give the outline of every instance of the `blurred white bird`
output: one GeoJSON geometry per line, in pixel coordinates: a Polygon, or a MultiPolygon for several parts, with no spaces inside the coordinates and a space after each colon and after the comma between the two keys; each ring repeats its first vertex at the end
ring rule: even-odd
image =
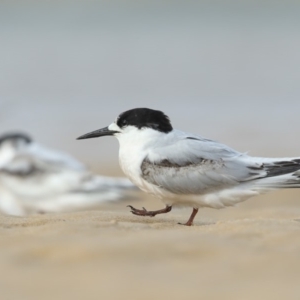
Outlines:
{"type": "Polygon", "coordinates": [[[158,214],[171,212],[172,206],[183,206],[192,207],[193,211],[189,219],[184,225],[191,226],[199,208],[203,207],[220,208],[234,205],[251,197],[271,190],[285,188],[300,188],[300,157],[288,158],[269,158],[251,157],[246,154],[241,153],[221,143],[193,134],[183,132],[173,128],[169,119],[163,112],[144,108],[138,108],[124,112],[109,126],[84,135],[77,139],[82,139],[113,135],[119,140],[120,146],[119,157],[120,165],[124,172],[139,188],[160,198],[166,204],[166,208],[156,211],[140,210],[130,206],[132,214],[143,216],[154,216],[158,214]]]}
{"type": "Polygon", "coordinates": [[[20,216],[33,213],[61,212],[87,208],[95,206],[106,201],[117,200],[128,197],[130,190],[135,189],[134,185],[127,179],[98,176],[87,170],[85,166],[67,154],[46,148],[33,141],[26,134],[18,133],[10,133],[0,137],[0,211],[7,214],[20,216]]]}

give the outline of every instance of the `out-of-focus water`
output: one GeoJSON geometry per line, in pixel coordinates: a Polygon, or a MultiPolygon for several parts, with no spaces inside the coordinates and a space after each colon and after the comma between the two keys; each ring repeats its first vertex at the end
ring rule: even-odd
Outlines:
{"type": "Polygon", "coordinates": [[[95,168],[117,166],[117,141],[111,138],[83,141],[75,141],[76,136],[109,125],[121,111],[137,107],[148,107],[162,110],[169,115],[175,127],[219,140],[241,151],[250,150],[250,154],[265,156],[300,156],[300,33],[300,3],[296,1],[248,1],[152,1],[54,1],[50,2],[32,1],[1,1],[0,8],[0,117],[1,132],[21,129],[30,133],[38,140],[46,145],[65,150],[95,168]]]}

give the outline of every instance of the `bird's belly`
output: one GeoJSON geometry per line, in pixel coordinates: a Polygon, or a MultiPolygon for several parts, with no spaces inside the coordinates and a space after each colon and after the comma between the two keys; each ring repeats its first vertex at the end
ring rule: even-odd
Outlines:
{"type": "Polygon", "coordinates": [[[190,207],[197,208],[206,207],[218,209],[224,208],[228,206],[233,206],[238,203],[242,202],[251,197],[256,196],[259,192],[248,190],[230,189],[226,189],[218,191],[213,193],[209,193],[200,195],[192,195],[190,194],[180,195],[172,193],[164,189],[163,188],[147,182],[139,176],[134,176],[133,173],[127,174],[127,175],[134,184],[138,186],[141,190],[154,196],[160,199],[165,204],[170,206],[181,207],[190,207]]]}
{"type": "Polygon", "coordinates": [[[185,207],[192,207],[197,208],[206,207],[218,209],[224,208],[228,206],[233,206],[248,199],[249,198],[258,195],[258,191],[244,190],[237,189],[231,188],[233,189],[224,189],[213,193],[209,193],[200,195],[178,195],[172,194],[172,196],[161,197],[163,202],[168,205],[178,206],[185,207]]]}
{"type": "Polygon", "coordinates": [[[224,208],[228,206],[233,206],[248,199],[249,198],[258,195],[257,191],[234,189],[235,188],[228,189],[224,189],[216,192],[198,195],[194,195],[190,194],[180,195],[172,193],[160,187],[147,182],[142,179],[137,180],[137,177],[131,179],[140,189],[161,199],[163,203],[170,206],[185,207],[190,207],[197,208],[206,207],[218,209],[224,208]]]}

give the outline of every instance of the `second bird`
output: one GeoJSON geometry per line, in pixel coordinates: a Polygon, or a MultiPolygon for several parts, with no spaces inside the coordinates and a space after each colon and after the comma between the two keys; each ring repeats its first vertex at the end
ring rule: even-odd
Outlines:
{"type": "Polygon", "coordinates": [[[127,198],[128,194],[135,187],[127,178],[112,178],[93,174],[81,163],[69,155],[59,151],[47,148],[33,141],[27,134],[17,133],[9,133],[0,136],[0,211],[7,214],[20,216],[35,213],[62,212],[92,208],[104,202],[127,198]]]}

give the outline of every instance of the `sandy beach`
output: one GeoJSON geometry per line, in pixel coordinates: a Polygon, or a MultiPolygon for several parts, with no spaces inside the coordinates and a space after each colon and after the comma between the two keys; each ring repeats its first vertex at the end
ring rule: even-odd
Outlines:
{"type": "Polygon", "coordinates": [[[162,207],[158,200],[141,194],[142,200],[106,205],[96,210],[63,214],[36,215],[29,217],[14,217],[1,215],[0,263],[1,267],[0,293],[1,299],[9,300],[62,299],[271,299],[299,299],[300,254],[300,195],[299,191],[280,191],[246,201],[237,207],[220,210],[204,209],[199,212],[194,226],[189,228],[176,224],[187,220],[190,210],[176,210],[167,215],[153,218],[144,218],[131,215],[125,206],[130,203],[136,206],[145,206],[150,209],[162,207]]]}
{"type": "MultiPolygon", "coordinates": [[[[93,171],[103,175],[124,176],[118,165],[118,142],[112,138],[77,141],[78,136],[111,124],[122,111],[138,107],[146,107],[162,110],[171,118],[174,128],[219,141],[243,153],[263,157],[299,157],[300,65],[300,1],[189,1],[101,1],[32,1],[16,0],[12,1],[0,1],[0,135],[9,132],[25,132],[42,145],[68,153],[85,164],[93,171]]],[[[188,221],[191,209],[175,210],[168,214],[149,219],[132,215],[126,205],[156,209],[164,207],[161,202],[141,193],[139,199],[129,199],[123,202],[107,204],[90,211],[17,217],[0,215],[0,300],[119,300],[209,300],[213,299],[266,300],[300,300],[300,189],[275,192],[248,200],[235,207],[221,210],[203,209],[199,211],[193,227],[184,227],[176,223],[188,221]]]]}

